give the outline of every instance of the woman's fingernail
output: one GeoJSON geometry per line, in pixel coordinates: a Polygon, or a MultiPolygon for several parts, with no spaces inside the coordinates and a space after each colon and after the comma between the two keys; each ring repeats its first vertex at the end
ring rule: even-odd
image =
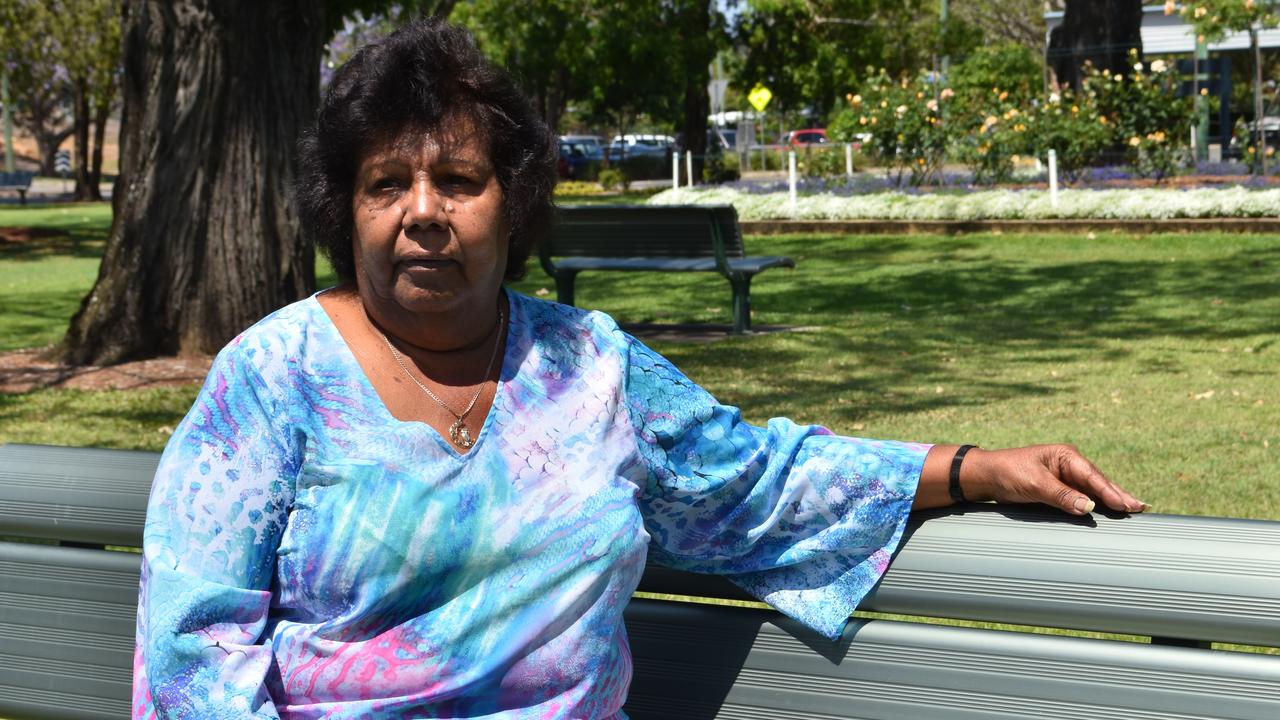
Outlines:
{"type": "Polygon", "coordinates": [[[1081,496],[1076,499],[1074,505],[1075,510],[1080,513],[1087,513],[1092,512],[1095,507],[1095,503],[1093,501],[1081,496]]]}
{"type": "Polygon", "coordinates": [[[1140,511],[1144,512],[1150,510],[1152,507],[1152,505],[1148,503],[1140,501],[1140,511]]]}

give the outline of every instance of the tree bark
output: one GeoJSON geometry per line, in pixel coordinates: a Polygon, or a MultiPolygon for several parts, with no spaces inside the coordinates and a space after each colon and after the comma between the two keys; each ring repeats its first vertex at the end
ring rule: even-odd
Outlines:
{"type": "Polygon", "coordinates": [[[92,160],[89,170],[89,183],[101,200],[100,188],[102,173],[103,152],[106,130],[111,108],[110,99],[104,102],[100,101],[96,104],[93,121],[94,129],[92,160]]]}
{"type": "Polygon", "coordinates": [[[705,162],[707,143],[708,115],[710,111],[708,84],[710,77],[710,64],[715,54],[716,48],[711,35],[713,18],[710,0],[688,0],[675,5],[678,16],[678,34],[682,49],[684,77],[684,94],[682,108],[682,132],[684,149],[694,155],[693,172],[695,178],[700,178],[705,162]]]}
{"type": "Polygon", "coordinates": [[[1063,23],[1052,31],[1049,44],[1048,61],[1060,85],[1079,89],[1084,76],[1082,68],[1087,61],[1096,68],[1128,76],[1134,64],[1128,53],[1135,49],[1142,56],[1141,28],[1143,0],[1067,0],[1063,23]]]}
{"type": "Polygon", "coordinates": [[[318,102],[320,55],[325,38],[326,5],[309,0],[275,0],[261,3],[230,0],[129,0],[125,3],[123,33],[123,112],[121,170],[113,192],[114,220],[97,281],[82,303],[59,350],[64,360],[77,364],[108,364],[157,355],[212,353],[265,314],[314,290],[314,255],[300,233],[292,197],[295,138],[318,102]]]}
{"type": "Polygon", "coordinates": [[[101,201],[102,197],[97,184],[91,181],[91,167],[92,161],[89,143],[92,120],[90,116],[90,105],[86,82],[82,79],[74,82],[74,130],[75,160],[74,175],[75,179],[74,201],[101,201]]]}

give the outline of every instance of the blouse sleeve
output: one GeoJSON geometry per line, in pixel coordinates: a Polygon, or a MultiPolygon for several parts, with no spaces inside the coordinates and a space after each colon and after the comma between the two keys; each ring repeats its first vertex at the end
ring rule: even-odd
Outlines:
{"type": "Polygon", "coordinates": [[[722,405],[665,359],[631,338],[626,391],[628,408],[648,474],[640,508],[651,539],[650,556],[656,562],[687,571],[722,574],[752,594],[828,637],[838,637],[853,609],[884,572],[902,534],[929,445],[839,437],[819,426],[801,426],[780,417],[759,428],[743,421],[737,408],[722,405]]]}
{"type": "Polygon", "coordinates": [[[285,527],[292,496],[299,443],[287,435],[270,388],[252,363],[265,349],[248,349],[242,336],[218,356],[191,410],[174,432],[161,459],[151,490],[145,529],[135,657],[133,718],[217,718],[278,717],[265,685],[272,662],[271,648],[258,644],[268,616],[276,550],[285,527]]]}

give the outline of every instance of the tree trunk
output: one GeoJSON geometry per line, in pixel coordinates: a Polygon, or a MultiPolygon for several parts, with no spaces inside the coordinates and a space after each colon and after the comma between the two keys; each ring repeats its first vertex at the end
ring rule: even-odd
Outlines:
{"type": "Polygon", "coordinates": [[[74,193],[74,201],[101,201],[102,197],[96,184],[91,182],[91,153],[89,144],[91,120],[89,96],[87,90],[86,83],[83,79],[74,82],[74,131],[75,159],[74,176],[75,180],[74,193]]]}
{"type": "Polygon", "coordinates": [[[276,0],[264,3],[223,0],[128,0],[124,6],[122,163],[113,196],[114,220],[97,281],[80,306],[60,349],[64,360],[77,364],[107,364],[163,354],[208,354],[218,350],[239,332],[269,312],[312,291],[314,284],[314,255],[300,234],[292,196],[295,138],[318,102],[320,57],[325,35],[325,4],[307,0],[276,0]]]}
{"type": "Polygon", "coordinates": [[[1067,0],[1062,24],[1052,31],[1047,56],[1048,61],[1060,85],[1078,89],[1084,76],[1082,68],[1086,61],[1096,68],[1128,76],[1134,64],[1128,53],[1135,49],[1142,56],[1141,28],[1143,9],[1142,0],[1067,0]]]}
{"type": "Polygon", "coordinates": [[[50,130],[45,127],[44,116],[33,109],[32,115],[33,119],[28,128],[34,137],[37,147],[38,161],[40,165],[40,176],[51,177],[56,175],[55,163],[57,151],[61,145],[74,132],[74,126],[50,130]]]}
{"type": "Polygon", "coordinates": [[[712,12],[709,0],[691,0],[684,3],[677,3],[679,41],[683,49],[684,95],[682,110],[682,130],[684,149],[694,154],[693,178],[700,178],[705,159],[707,144],[708,115],[710,111],[710,103],[708,87],[710,76],[709,66],[715,54],[716,48],[712,38],[712,12]]]}
{"type": "Polygon", "coordinates": [[[111,105],[110,100],[97,102],[94,113],[94,134],[92,160],[89,170],[89,184],[101,200],[100,187],[102,175],[103,149],[106,131],[106,125],[109,120],[111,105]]]}

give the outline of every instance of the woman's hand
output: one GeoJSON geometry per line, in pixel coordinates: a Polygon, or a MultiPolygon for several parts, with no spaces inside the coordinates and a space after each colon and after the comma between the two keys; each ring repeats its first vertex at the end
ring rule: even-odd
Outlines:
{"type": "MultiPolygon", "coordinates": [[[[959,477],[961,490],[967,500],[1007,503],[1043,503],[1075,515],[1082,515],[1093,511],[1096,501],[1113,510],[1123,512],[1141,512],[1151,507],[1111,481],[1072,446],[1059,444],[997,450],[971,449],[964,458],[959,477]]],[[[913,508],[942,507],[952,503],[948,490],[950,467],[957,445],[934,446],[927,457],[913,508]]]]}

